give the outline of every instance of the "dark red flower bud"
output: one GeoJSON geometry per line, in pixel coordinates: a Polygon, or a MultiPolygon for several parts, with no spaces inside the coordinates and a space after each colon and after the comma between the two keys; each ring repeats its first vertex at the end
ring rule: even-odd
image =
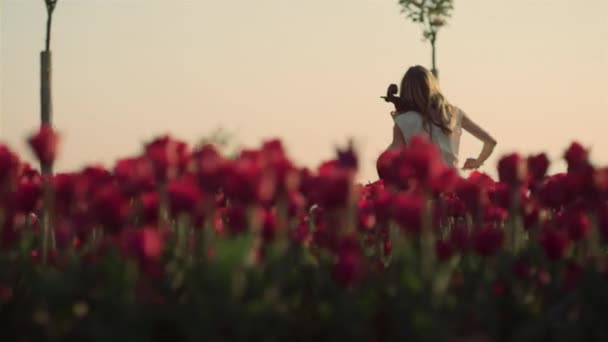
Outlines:
{"type": "Polygon", "coordinates": [[[353,145],[352,140],[348,146],[345,150],[337,149],[337,160],[339,165],[344,169],[356,171],[358,168],[358,158],[353,145]]]}
{"type": "Polygon", "coordinates": [[[491,202],[505,209],[511,209],[512,199],[512,191],[511,187],[507,184],[502,182],[498,182],[493,185],[488,191],[488,195],[491,202]]]}
{"type": "Polygon", "coordinates": [[[167,135],[165,135],[146,144],[145,149],[145,156],[152,161],[155,171],[156,177],[158,181],[165,181],[176,177],[183,172],[184,172],[189,162],[190,156],[190,150],[187,144],[173,139],[167,135]]]}
{"type": "Polygon", "coordinates": [[[236,205],[232,205],[226,209],[225,216],[225,220],[226,226],[232,234],[238,234],[242,233],[246,231],[248,227],[248,222],[246,212],[246,208],[242,206],[236,205]]]}
{"type": "Polygon", "coordinates": [[[18,156],[11,151],[8,147],[4,145],[0,145],[0,191],[5,184],[14,182],[15,178],[18,176],[19,170],[19,164],[20,164],[18,156]]]}
{"type": "Polygon", "coordinates": [[[503,208],[499,206],[493,205],[489,205],[485,207],[484,214],[484,220],[489,221],[502,221],[506,220],[508,216],[508,211],[503,208]]]}
{"type": "Polygon", "coordinates": [[[236,200],[244,204],[250,204],[256,202],[267,202],[274,196],[275,184],[270,174],[261,169],[259,164],[255,161],[246,158],[235,161],[226,172],[225,194],[232,200],[236,200]]]}
{"type": "Polygon", "coordinates": [[[383,152],[378,158],[376,163],[376,167],[379,178],[389,184],[394,184],[398,183],[399,179],[399,172],[396,164],[399,157],[399,150],[395,149],[390,149],[383,152]]]}
{"type": "Polygon", "coordinates": [[[488,189],[493,186],[494,182],[489,176],[479,172],[474,172],[466,179],[460,179],[456,185],[455,192],[465,205],[469,211],[476,212],[488,203],[488,189]]]}
{"type": "Polygon", "coordinates": [[[278,227],[276,214],[271,210],[265,209],[262,214],[262,230],[261,234],[263,239],[266,241],[271,241],[275,239],[278,227]]]}
{"type": "Polygon", "coordinates": [[[202,202],[203,198],[203,194],[199,188],[197,183],[193,177],[189,176],[183,176],[168,182],[167,191],[171,213],[174,217],[181,213],[194,214],[197,208],[202,202]]]}
{"type": "Polygon", "coordinates": [[[22,177],[17,184],[16,194],[16,199],[18,206],[19,210],[25,213],[33,212],[40,208],[42,201],[42,196],[43,190],[42,179],[39,177],[29,179],[22,177]]]}
{"type": "Polygon", "coordinates": [[[443,193],[452,191],[458,182],[459,178],[457,171],[454,168],[446,167],[438,173],[437,176],[430,180],[430,189],[436,193],[443,193]]]}
{"type": "Polygon", "coordinates": [[[568,181],[568,175],[564,174],[556,174],[547,179],[542,185],[539,190],[539,197],[543,205],[553,209],[557,209],[569,203],[573,197],[568,181]]]}
{"type": "Polygon", "coordinates": [[[209,145],[204,145],[195,151],[192,159],[195,165],[194,168],[198,176],[199,184],[206,192],[216,192],[223,184],[225,173],[229,167],[229,165],[220,154],[216,147],[213,145],[207,144],[209,145]]]}
{"type": "Polygon", "coordinates": [[[155,227],[145,227],[137,230],[126,230],[121,237],[121,244],[123,249],[123,253],[136,259],[141,270],[150,277],[160,277],[163,273],[163,266],[159,262],[163,253],[165,244],[165,239],[160,230],[155,227]]]}
{"type": "Polygon", "coordinates": [[[336,253],[337,260],[333,267],[332,272],[333,278],[340,286],[347,287],[353,286],[363,277],[364,271],[363,264],[364,260],[361,251],[359,243],[352,237],[339,241],[336,253]]]}
{"type": "Polygon", "coordinates": [[[499,160],[498,167],[499,178],[501,182],[503,182],[512,186],[519,184],[525,180],[526,174],[526,164],[524,160],[518,154],[514,153],[504,157],[499,160]]]}
{"type": "Polygon", "coordinates": [[[96,198],[93,201],[92,206],[92,210],[97,222],[101,223],[106,231],[110,233],[118,233],[126,222],[129,212],[129,202],[127,198],[125,198],[119,188],[111,184],[103,186],[97,190],[96,198]]]}
{"type": "Polygon", "coordinates": [[[392,218],[408,232],[416,234],[421,232],[422,226],[422,212],[424,204],[424,200],[422,196],[414,194],[409,194],[401,193],[394,196],[392,206],[392,218]]]}
{"type": "Polygon", "coordinates": [[[304,210],[307,205],[307,199],[300,193],[296,191],[293,191],[288,194],[288,217],[293,218],[303,214],[304,210]]]}
{"type": "Polygon", "coordinates": [[[542,153],[541,154],[530,156],[527,160],[527,167],[529,176],[532,182],[539,182],[543,180],[547,172],[550,163],[548,158],[547,158],[546,154],[542,153]]]}
{"type": "Polygon", "coordinates": [[[564,155],[568,165],[568,172],[572,172],[575,171],[579,168],[588,164],[588,152],[581,144],[577,142],[573,142],[570,146],[566,151],[564,155]]]}
{"type": "Polygon", "coordinates": [[[358,203],[358,221],[359,227],[365,231],[372,230],[375,226],[376,220],[374,212],[374,205],[372,201],[366,200],[360,200],[358,203]]]}
{"type": "Polygon", "coordinates": [[[52,165],[56,158],[58,150],[59,140],[59,135],[54,131],[52,127],[46,125],[42,125],[36,134],[32,135],[28,140],[28,142],[38,160],[45,165],[52,165]]]}
{"type": "Polygon", "coordinates": [[[314,188],[312,193],[314,202],[323,208],[329,210],[345,206],[351,197],[352,193],[352,173],[339,167],[336,163],[325,163],[319,168],[319,172],[314,182],[314,188]]]}
{"type": "Polygon", "coordinates": [[[128,196],[133,196],[143,191],[153,190],[155,186],[155,174],[153,165],[150,159],[143,157],[136,157],[134,158],[128,158],[119,160],[114,167],[114,174],[122,189],[128,196]]]}
{"type": "Polygon", "coordinates": [[[53,176],[52,180],[52,184],[54,191],[56,201],[55,202],[56,208],[60,213],[64,213],[68,211],[70,207],[74,205],[77,191],[76,188],[78,175],[71,173],[61,173],[53,176]]]}
{"type": "Polygon", "coordinates": [[[591,224],[589,219],[584,213],[579,210],[572,210],[565,214],[565,224],[568,231],[570,237],[573,241],[577,241],[585,238],[589,235],[591,228],[591,224]]]}
{"type": "Polygon", "coordinates": [[[496,255],[498,251],[502,248],[504,241],[504,234],[502,230],[498,228],[490,226],[487,226],[474,232],[473,239],[475,250],[480,256],[488,257],[496,255]]]}

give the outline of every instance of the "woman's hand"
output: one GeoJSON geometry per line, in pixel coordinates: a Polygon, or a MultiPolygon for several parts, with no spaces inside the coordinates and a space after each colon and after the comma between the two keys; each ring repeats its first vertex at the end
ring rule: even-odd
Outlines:
{"type": "Polygon", "coordinates": [[[465,162],[463,168],[461,169],[466,170],[475,170],[482,166],[482,164],[478,159],[472,158],[468,158],[465,162]]]}

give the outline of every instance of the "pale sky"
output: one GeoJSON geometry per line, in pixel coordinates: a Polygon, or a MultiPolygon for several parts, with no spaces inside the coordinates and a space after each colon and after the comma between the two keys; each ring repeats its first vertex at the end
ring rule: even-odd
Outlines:
{"type": "MultiPolygon", "coordinates": [[[[291,155],[301,165],[315,167],[320,161],[332,157],[334,147],[353,137],[360,149],[362,166],[361,181],[376,180],[375,159],[391,140],[390,106],[379,99],[389,83],[398,83],[408,66],[419,64],[430,66],[430,47],[421,40],[421,28],[407,21],[394,0],[59,0],[54,18],[52,47],[54,68],[53,93],[55,126],[63,135],[61,154],[56,169],[62,172],[98,162],[110,167],[117,158],[139,152],[142,143],[165,131],[192,144],[220,127],[234,135],[236,143],[256,147],[264,138],[281,137],[291,155]]],[[[495,136],[500,145],[483,170],[492,173],[498,156],[508,152],[536,153],[545,150],[555,161],[574,138],[591,148],[594,161],[608,165],[608,0],[456,0],[453,18],[438,36],[438,64],[442,88],[447,98],[495,136]]],[[[43,49],[46,14],[42,0],[0,0],[0,140],[30,158],[24,138],[39,125],[39,52],[43,49]]],[[[482,145],[465,133],[460,152],[461,160],[477,155],[482,145]]],[[[562,164],[557,164],[552,171],[561,171],[562,164]]]]}

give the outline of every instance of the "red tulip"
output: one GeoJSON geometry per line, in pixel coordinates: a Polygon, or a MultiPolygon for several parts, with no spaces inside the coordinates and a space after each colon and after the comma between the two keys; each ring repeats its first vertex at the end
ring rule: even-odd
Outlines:
{"type": "Polygon", "coordinates": [[[332,161],[323,164],[319,167],[319,171],[314,183],[314,188],[312,191],[313,201],[323,208],[329,210],[343,207],[348,204],[352,194],[352,174],[349,170],[345,170],[332,161]]]}
{"type": "Polygon", "coordinates": [[[400,162],[400,177],[406,178],[411,177],[424,187],[429,188],[436,187],[440,185],[442,177],[447,175],[443,173],[446,166],[443,161],[438,147],[423,136],[415,136],[410,139],[407,148],[401,151],[400,162]]]}
{"type": "Polygon", "coordinates": [[[214,192],[221,188],[224,180],[225,171],[227,171],[228,166],[224,159],[217,150],[214,145],[204,145],[193,153],[192,159],[194,163],[194,168],[199,180],[199,184],[205,191],[214,192]]]}
{"type": "Polygon", "coordinates": [[[275,188],[274,182],[270,175],[262,170],[257,162],[247,158],[236,160],[226,172],[225,193],[230,199],[238,201],[244,204],[250,204],[256,202],[267,202],[273,197],[275,188]]]}
{"type": "Polygon", "coordinates": [[[476,252],[480,255],[485,257],[489,257],[495,255],[502,248],[504,241],[504,234],[502,230],[498,228],[490,226],[487,226],[474,232],[473,237],[474,247],[476,252]]]}
{"type": "Polygon", "coordinates": [[[589,235],[591,228],[591,224],[589,218],[582,212],[578,210],[573,210],[566,213],[565,222],[566,227],[570,237],[573,241],[577,241],[585,238],[589,235]]]}
{"type": "Polygon", "coordinates": [[[42,180],[40,177],[36,177],[29,179],[22,177],[17,184],[16,194],[16,200],[20,211],[27,213],[36,211],[42,204],[42,199],[43,189],[42,180]]]}
{"type": "Polygon", "coordinates": [[[459,180],[459,176],[456,170],[450,167],[446,167],[438,173],[434,178],[430,179],[430,184],[429,182],[430,189],[436,193],[444,193],[452,191],[458,182],[459,180]]]}
{"type": "Polygon", "coordinates": [[[270,210],[265,209],[262,213],[262,230],[261,234],[263,239],[266,241],[270,241],[274,240],[276,236],[277,230],[279,228],[277,220],[276,214],[270,210]]]}
{"type": "Polygon", "coordinates": [[[4,184],[8,184],[13,182],[17,176],[19,172],[19,164],[20,164],[18,156],[11,151],[8,147],[4,145],[0,145],[0,193],[4,184]]]}
{"type": "Polygon", "coordinates": [[[409,194],[401,193],[394,196],[392,206],[392,218],[407,231],[411,233],[419,233],[422,228],[422,212],[424,204],[424,200],[422,196],[414,194],[409,194]]]}
{"type": "Polygon", "coordinates": [[[358,158],[356,153],[354,150],[354,146],[351,140],[348,147],[344,150],[340,149],[337,150],[337,159],[338,163],[342,168],[355,171],[358,169],[358,158]]]}
{"type": "Polygon", "coordinates": [[[564,155],[568,165],[568,172],[572,172],[575,171],[579,168],[588,164],[588,152],[581,144],[577,142],[573,142],[570,146],[566,151],[564,155]]]}
{"type": "Polygon", "coordinates": [[[126,222],[129,212],[129,202],[127,198],[125,198],[119,188],[114,185],[103,185],[98,191],[97,189],[96,197],[93,201],[92,206],[93,213],[97,221],[103,225],[105,230],[110,233],[118,233],[126,222]]]}
{"type": "Polygon", "coordinates": [[[549,166],[549,161],[545,153],[540,154],[531,156],[527,159],[527,167],[529,176],[532,182],[539,182],[543,180],[545,176],[549,166]]]}
{"type": "Polygon", "coordinates": [[[59,135],[54,131],[52,127],[46,125],[42,125],[36,134],[32,135],[28,140],[28,142],[38,160],[45,165],[52,165],[56,158],[59,142],[59,135]]]}
{"type": "Polygon", "coordinates": [[[510,186],[506,183],[502,182],[498,182],[493,185],[488,191],[488,195],[491,202],[505,209],[510,209],[512,204],[512,190],[510,186]]]}
{"type": "Polygon", "coordinates": [[[169,201],[170,209],[173,216],[176,216],[181,213],[185,213],[193,215],[197,208],[202,202],[203,198],[203,194],[199,188],[197,183],[193,177],[185,175],[173,180],[168,183],[167,190],[169,201]]]}
{"type": "Polygon", "coordinates": [[[332,274],[335,281],[340,285],[344,287],[349,287],[354,285],[362,278],[364,273],[363,264],[363,258],[358,241],[353,238],[348,238],[339,242],[336,254],[337,260],[332,269],[332,274]]]}
{"type": "Polygon", "coordinates": [[[142,157],[137,157],[133,158],[127,158],[119,160],[114,167],[114,174],[123,191],[130,196],[137,194],[143,191],[154,189],[155,175],[153,165],[149,159],[142,157]]]}
{"type": "Polygon", "coordinates": [[[499,178],[501,182],[503,182],[512,186],[519,184],[525,179],[526,175],[526,166],[525,162],[518,154],[514,153],[504,157],[499,160],[498,167],[499,178]]]}
{"type": "Polygon", "coordinates": [[[76,187],[78,175],[74,173],[61,173],[53,176],[52,181],[52,188],[53,186],[56,201],[55,202],[57,210],[61,213],[67,212],[74,204],[76,196],[76,187]]]}
{"type": "Polygon", "coordinates": [[[399,157],[400,153],[400,149],[390,149],[383,152],[378,158],[376,163],[376,167],[379,178],[383,180],[389,184],[397,184],[399,180],[399,173],[397,165],[397,161],[399,157]]]}
{"type": "Polygon", "coordinates": [[[374,197],[373,202],[376,219],[380,222],[385,223],[390,219],[392,202],[393,202],[393,193],[388,190],[383,189],[378,191],[374,197]]]}
{"type": "Polygon", "coordinates": [[[568,174],[556,174],[547,179],[541,186],[539,190],[539,199],[544,205],[550,208],[557,209],[567,204],[572,200],[573,194],[568,183],[568,174]]]}
{"type": "Polygon", "coordinates": [[[374,212],[374,203],[368,200],[360,200],[358,203],[358,219],[359,227],[366,231],[372,230],[375,226],[376,220],[374,212]]]}
{"type": "Polygon", "coordinates": [[[248,227],[248,220],[246,214],[246,208],[238,205],[232,205],[226,209],[224,220],[227,228],[228,228],[229,232],[236,235],[242,233],[246,231],[248,227]]]}
{"type": "Polygon", "coordinates": [[[495,205],[489,205],[485,207],[484,214],[484,219],[487,221],[502,221],[506,220],[508,216],[508,212],[505,209],[495,205]]]}
{"type": "Polygon", "coordinates": [[[487,176],[478,172],[474,172],[466,179],[460,179],[455,188],[455,192],[465,205],[469,211],[476,212],[488,203],[488,189],[495,183],[487,176]]]}
{"type": "Polygon", "coordinates": [[[190,152],[188,145],[186,143],[172,139],[167,134],[150,142],[145,145],[145,156],[153,163],[155,170],[157,180],[161,181],[165,181],[176,177],[183,172],[184,172],[189,162],[190,152]]]}

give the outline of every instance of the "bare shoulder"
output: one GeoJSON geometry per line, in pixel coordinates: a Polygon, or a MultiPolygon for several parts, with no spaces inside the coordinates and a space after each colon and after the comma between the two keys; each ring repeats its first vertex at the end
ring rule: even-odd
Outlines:
{"type": "Polygon", "coordinates": [[[460,120],[462,120],[462,118],[466,116],[466,113],[459,107],[455,105],[451,105],[452,109],[452,115],[453,115],[460,120]]]}

